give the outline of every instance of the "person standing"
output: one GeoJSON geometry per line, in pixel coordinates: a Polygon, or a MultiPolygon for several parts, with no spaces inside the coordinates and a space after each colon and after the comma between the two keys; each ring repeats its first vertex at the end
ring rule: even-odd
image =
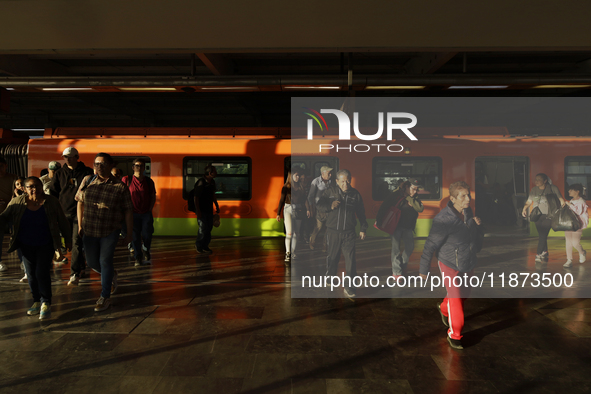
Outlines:
{"type": "Polygon", "coordinates": [[[195,246],[197,253],[201,254],[206,253],[212,253],[212,251],[208,246],[211,240],[211,233],[213,226],[213,205],[215,204],[217,215],[220,212],[219,205],[215,196],[216,188],[216,184],[214,178],[218,175],[215,166],[209,165],[205,167],[204,174],[195,184],[194,189],[194,201],[199,228],[195,246]]]}
{"type": "Polygon", "coordinates": [[[356,294],[351,285],[353,278],[356,274],[356,250],[355,243],[357,236],[354,229],[358,218],[361,223],[359,238],[364,241],[368,226],[361,194],[351,186],[351,173],[347,170],[339,170],[336,176],[336,184],[329,187],[323,192],[316,205],[318,210],[327,214],[326,222],[327,230],[327,276],[337,276],[341,251],[344,255],[346,266],[345,273],[346,277],[344,287],[344,295],[349,298],[354,298],[356,294]]]}
{"type": "Polygon", "coordinates": [[[28,281],[33,298],[33,304],[27,312],[28,315],[39,315],[40,321],[49,318],[51,314],[52,291],[51,286],[51,270],[54,251],[62,247],[60,232],[64,235],[67,249],[71,248],[71,227],[62,209],[58,199],[43,192],[43,185],[38,177],[29,177],[24,180],[25,194],[14,198],[0,217],[0,229],[4,230],[8,223],[12,223],[14,227],[14,235],[9,243],[8,253],[20,248],[28,277],[28,281]]]}
{"type": "Polygon", "coordinates": [[[579,261],[582,265],[586,260],[586,252],[582,247],[580,241],[582,236],[583,230],[587,228],[589,221],[588,208],[584,196],[584,189],[581,183],[570,185],[568,190],[569,196],[572,198],[569,203],[569,208],[575,213],[579,220],[581,225],[580,229],[576,231],[565,231],[566,248],[567,260],[563,267],[568,268],[572,267],[573,256],[572,251],[573,247],[579,252],[579,261]]]}
{"type": "Polygon", "coordinates": [[[51,161],[48,166],[48,174],[44,175],[39,178],[43,184],[43,190],[45,194],[50,194],[50,190],[49,188],[56,171],[61,168],[61,164],[59,162],[55,161],[51,161]]]}
{"type": "Polygon", "coordinates": [[[135,266],[140,266],[144,256],[147,261],[151,261],[151,256],[150,252],[152,236],[154,231],[154,221],[152,211],[156,201],[156,192],[155,185],[152,179],[144,175],[145,169],[145,161],[142,159],[136,159],[133,163],[134,176],[124,176],[121,181],[126,185],[128,185],[133,205],[133,245],[135,262],[135,266]],[[142,239],[145,249],[145,253],[142,253],[142,239]]]}
{"type": "MultiPolygon", "coordinates": [[[[17,176],[13,174],[7,172],[7,163],[5,159],[0,156],[0,214],[4,211],[11,200],[13,195],[13,186],[17,176]]],[[[1,253],[0,251],[0,272],[6,271],[8,268],[3,262],[2,264],[1,253]]],[[[4,231],[1,234],[0,245],[3,241],[4,231]]]]}
{"type": "Polygon", "coordinates": [[[78,228],[79,235],[83,238],[84,248],[86,252],[88,265],[101,275],[101,281],[102,289],[100,297],[97,301],[94,310],[98,312],[108,309],[110,305],[110,296],[116,292],[117,286],[117,273],[114,268],[113,261],[115,249],[117,245],[121,228],[121,224],[125,219],[127,234],[123,242],[126,246],[130,242],[133,229],[133,206],[129,189],[122,182],[117,180],[111,173],[114,162],[111,156],[106,153],[98,153],[93,164],[97,174],[85,177],[75,197],[77,202],[78,228]]]}
{"type": "Polygon", "coordinates": [[[76,194],[82,182],[85,177],[93,174],[93,169],[85,166],[83,162],[79,161],[79,153],[74,147],[67,147],[63,152],[63,157],[67,163],[61,168],[55,171],[49,187],[50,192],[53,196],[58,197],[63,210],[72,227],[72,237],[71,271],[68,286],[77,286],[86,266],[83,250],[82,238],[78,234],[79,223],[77,217],[77,203],[75,199],[76,194]]]}
{"type": "Polygon", "coordinates": [[[282,189],[276,218],[279,223],[283,209],[285,229],[286,233],[285,244],[286,251],[285,258],[285,262],[289,262],[297,258],[295,252],[297,245],[297,241],[301,234],[301,226],[304,219],[309,216],[310,212],[308,208],[307,196],[300,178],[302,171],[300,167],[294,166],[288,174],[286,181],[282,189]]]}
{"type": "MultiPolygon", "coordinates": [[[[332,180],[331,180],[333,168],[326,166],[322,166],[320,176],[312,180],[308,196],[308,202],[311,209],[315,211],[316,221],[316,225],[311,235],[309,245],[312,250],[315,248],[315,241],[318,234],[325,225],[327,217],[327,213],[320,210],[316,209],[316,204],[325,190],[332,185],[332,180]]],[[[326,236],[323,243],[326,248],[326,236]]]]}
{"type": "Polygon", "coordinates": [[[522,211],[522,216],[526,217],[528,207],[534,209],[538,207],[542,214],[535,223],[536,228],[538,232],[538,245],[535,260],[537,262],[547,261],[549,256],[548,249],[547,238],[552,226],[552,222],[551,217],[548,217],[549,213],[548,195],[555,195],[559,200],[562,207],[566,203],[561,194],[557,186],[551,184],[547,175],[543,173],[540,173],[535,176],[534,186],[530,191],[528,199],[525,204],[522,211]]]}
{"type": "Polygon", "coordinates": [[[391,257],[392,271],[392,275],[396,278],[402,275],[403,269],[405,268],[414,249],[414,238],[413,233],[417,223],[418,214],[424,210],[424,206],[418,197],[418,190],[422,187],[418,179],[412,178],[403,183],[389,195],[381,206],[376,216],[378,218],[383,218],[392,206],[397,205],[402,212],[395,230],[391,235],[392,245],[391,257]],[[401,252],[400,242],[404,242],[404,252],[401,252]]]}
{"type": "Polygon", "coordinates": [[[437,307],[443,322],[449,328],[447,338],[449,345],[453,348],[459,350],[463,349],[461,341],[464,322],[464,312],[463,305],[470,292],[469,283],[462,283],[462,286],[454,286],[454,277],[463,277],[466,272],[470,278],[477,263],[477,254],[482,246],[483,233],[480,226],[481,222],[480,218],[474,217],[470,205],[471,198],[469,185],[461,180],[450,185],[449,189],[450,201],[434,218],[432,227],[425,243],[420,262],[420,275],[423,280],[427,280],[433,254],[437,254],[438,264],[441,274],[451,279],[443,279],[447,292],[447,296],[437,307]]]}

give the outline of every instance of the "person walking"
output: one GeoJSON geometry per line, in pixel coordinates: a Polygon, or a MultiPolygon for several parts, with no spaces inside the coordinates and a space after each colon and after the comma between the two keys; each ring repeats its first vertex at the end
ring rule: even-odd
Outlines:
{"type": "Polygon", "coordinates": [[[117,291],[117,272],[114,268],[113,260],[121,229],[121,223],[125,220],[127,231],[126,236],[123,242],[126,246],[130,242],[133,230],[133,206],[129,190],[122,182],[117,180],[111,173],[114,162],[111,156],[106,153],[98,153],[94,160],[94,164],[97,174],[85,177],[76,195],[79,234],[83,239],[88,265],[101,275],[101,281],[102,289],[100,297],[97,301],[94,310],[98,312],[108,309],[111,304],[110,296],[117,291]]]}
{"type": "Polygon", "coordinates": [[[537,253],[535,259],[536,262],[548,261],[549,256],[547,238],[552,226],[551,215],[549,218],[549,198],[557,197],[562,207],[566,204],[557,186],[551,184],[548,176],[544,173],[540,173],[535,176],[534,186],[530,191],[528,199],[525,204],[522,211],[522,216],[527,217],[527,209],[531,207],[532,211],[537,207],[541,210],[541,215],[535,223],[536,228],[538,232],[538,240],[537,253]]]}
{"type": "Polygon", "coordinates": [[[42,175],[39,179],[42,181],[43,185],[43,190],[45,194],[50,194],[50,190],[49,188],[56,171],[61,168],[61,164],[59,162],[55,161],[51,161],[48,165],[48,173],[44,175],[42,175]]]}
{"type": "Polygon", "coordinates": [[[217,175],[217,170],[213,165],[207,165],[204,171],[204,176],[195,183],[194,190],[194,201],[199,229],[195,244],[195,247],[198,254],[208,254],[213,252],[208,246],[211,241],[211,233],[213,226],[213,205],[215,204],[216,210],[216,214],[220,213],[219,205],[215,196],[216,188],[216,184],[214,179],[217,175]]]}
{"type": "Polygon", "coordinates": [[[355,227],[358,219],[360,223],[359,239],[364,240],[368,226],[361,194],[351,186],[351,173],[347,170],[339,170],[336,175],[336,184],[329,187],[323,192],[316,205],[319,210],[327,214],[326,222],[327,230],[327,276],[337,276],[341,251],[345,258],[345,276],[344,293],[346,297],[351,298],[357,297],[352,285],[352,277],[356,276],[356,238],[355,227]]]}
{"type": "Polygon", "coordinates": [[[79,153],[74,147],[67,147],[63,152],[63,157],[67,163],[61,168],[56,170],[50,184],[49,189],[51,194],[59,199],[62,208],[72,227],[72,245],[70,278],[68,282],[68,286],[77,286],[81,277],[85,271],[86,264],[83,252],[83,246],[82,239],[78,233],[79,224],[77,217],[77,203],[75,199],[76,194],[83,180],[86,176],[93,175],[93,169],[85,166],[83,162],[79,161],[79,153]]]}
{"type": "Polygon", "coordinates": [[[407,266],[410,257],[414,249],[414,238],[413,234],[418,216],[418,214],[424,210],[424,206],[418,197],[418,191],[421,187],[419,180],[415,178],[411,178],[403,183],[388,196],[378,211],[376,217],[382,219],[391,207],[397,205],[402,213],[394,232],[391,236],[392,246],[391,254],[392,274],[396,279],[403,274],[403,269],[407,266]],[[401,251],[401,242],[404,243],[404,252],[401,251]]]}
{"type": "MultiPolygon", "coordinates": [[[[312,250],[315,248],[316,237],[325,225],[327,217],[327,213],[320,210],[316,209],[316,204],[325,190],[332,185],[332,180],[331,180],[333,168],[326,166],[322,166],[320,176],[312,180],[308,196],[308,202],[310,207],[315,214],[316,218],[316,225],[311,235],[309,245],[312,250]]],[[[325,249],[326,247],[326,236],[323,242],[325,249]]]]}
{"type": "Polygon", "coordinates": [[[13,223],[14,231],[7,252],[12,252],[18,248],[21,252],[28,276],[28,281],[33,299],[33,304],[26,313],[30,315],[40,315],[39,319],[44,320],[51,316],[52,291],[51,286],[51,269],[54,252],[62,247],[60,231],[66,241],[66,249],[71,249],[71,227],[62,209],[58,199],[43,192],[43,185],[38,177],[29,177],[24,180],[25,194],[14,198],[0,217],[0,230],[4,230],[9,223],[13,223]]]}
{"type": "Polygon", "coordinates": [[[285,262],[289,262],[298,258],[295,253],[298,239],[301,234],[301,230],[302,222],[305,218],[310,216],[310,212],[304,186],[300,179],[302,171],[300,167],[294,166],[287,176],[286,181],[282,189],[276,218],[279,223],[283,209],[284,222],[286,234],[285,241],[286,254],[285,255],[285,262]]]}
{"type": "MultiPolygon", "coordinates": [[[[4,211],[11,200],[13,195],[14,187],[14,183],[18,176],[7,172],[7,163],[4,157],[0,157],[0,214],[4,211]]],[[[9,268],[4,264],[2,263],[1,252],[0,255],[0,273],[5,271],[9,268]]],[[[0,244],[3,242],[4,232],[0,233],[0,244]]]]}
{"type": "Polygon", "coordinates": [[[575,248],[579,254],[579,261],[582,265],[586,260],[586,252],[582,247],[580,241],[582,236],[583,230],[587,228],[589,222],[588,207],[585,200],[585,190],[581,184],[574,184],[569,187],[568,192],[571,199],[569,203],[569,208],[575,213],[579,220],[581,225],[580,229],[576,231],[565,231],[566,250],[567,260],[563,267],[568,268],[572,267],[573,257],[572,249],[575,248]]]}
{"type": "Polygon", "coordinates": [[[135,266],[141,266],[144,256],[146,261],[151,261],[151,253],[150,255],[152,237],[154,230],[154,220],[152,211],[156,201],[156,192],[155,185],[152,179],[144,175],[145,169],[145,161],[142,159],[136,159],[133,163],[133,168],[134,172],[133,176],[124,176],[121,181],[129,187],[130,192],[133,205],[133,248],[134,252],[135,266]],[[142,241],[146,251],[143,254],[142,241]]]}
{"type": "Polygon", "coordinates": [[[470,278],[477,263],[477,254],[482,246],[483,235],[480,218],[474,217],[470,205],[471,198],[469,185],[461,180],[450,185],[449,189],[450,201],[434,218],[432,227],[425,243],[420,262],[420,275],[423,280],[427,280],[433,254],[437,254],[438,265],[441,273],[444,277],[443,281],[446,287],[447,295],[437,306],[443,322],[449,328],[447,332],[447,339],[450,346],[455,349],[463,349],[461,341],[464,322],[464,303],[470,292],[469,283],[462,283],[462,286],[454,286],[454,277],[463,277],[466,272],[470,278]]]}

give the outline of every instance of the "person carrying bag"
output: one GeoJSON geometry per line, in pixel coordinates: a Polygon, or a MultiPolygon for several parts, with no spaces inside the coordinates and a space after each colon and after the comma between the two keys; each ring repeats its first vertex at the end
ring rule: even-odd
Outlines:
{"type": "Polygon", "coordinates": [[[568,194],[572,198],[568,205],[560,209],[560,214],[562,210],[566,210],[573,215],[575,219],[569,219],[571,223],[566,223],[566,219],[557,219],[560,215],[555,215],[553,222],[554,226],[554,220],[561,220],[561,223],[572,225],[571,229],[565,230],[565,236],[567,260],[563,267],[568,268],[572,267],[573,259],[572,249],[575,248],[579,254],[579,261],[582,265],[586,260],[586,252],[582,247],[580,242],[584,229],[587,228],[589,220],[588,209],[585,199],[585,190],[581,184],[572,184],[568,190],[568,194]]]}

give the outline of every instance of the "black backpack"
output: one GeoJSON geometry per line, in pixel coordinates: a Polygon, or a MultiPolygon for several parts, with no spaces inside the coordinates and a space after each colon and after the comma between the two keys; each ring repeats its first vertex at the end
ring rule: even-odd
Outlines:
{"type": "Polygon", "coordinates": [[[188,210],[192,212],[196,213],[196,208],[194,200],[195,194],[195,189],[193,189],[189,192],[188,199],[188,210]]]}

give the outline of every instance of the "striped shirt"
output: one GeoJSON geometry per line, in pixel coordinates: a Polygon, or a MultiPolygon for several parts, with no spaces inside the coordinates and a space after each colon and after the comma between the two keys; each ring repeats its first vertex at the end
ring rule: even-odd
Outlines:
{"type": "Polygon", "coordinates": [[[106,180],[102,181],[97,177],[91,182],[92,176],[87,176],[84,179],[75,197],[76,201],[84,203],[84,210],[82,227],[86,236],[95,237],[104,237],[121,228],[125,217],[125,212],[133,209],[130,192],[127,186],[112,176],[106,180]],[[87,182],[90,182],[86,188],[85,186],[87,182]]]}

